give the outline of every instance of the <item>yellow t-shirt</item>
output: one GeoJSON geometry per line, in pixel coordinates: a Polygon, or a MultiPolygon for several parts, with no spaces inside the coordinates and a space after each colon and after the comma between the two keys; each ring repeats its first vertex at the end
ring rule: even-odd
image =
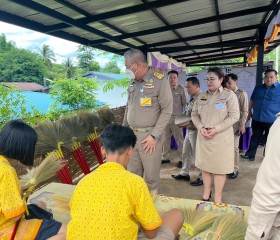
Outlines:
{"type": "MultiPolygon", "coordinates": [[[[24,213],[25,209],[23,201],[21,197],[21,189],[15,169],[11,166],[7,159],[0,155],[0,240],[10,240],[13,231],[15,226],[16,222],[14,218],[24,213]]],[[[30,220],[25,220],[23,217],[19,225],[15,239],[20,240],[33,240],[36,236],[42,222],[42,220],[36,220],[38,219],[30,220]]]]}
{"type": "Polygon", "coordinates": [[[109,162],[102,165],[96,170],[82,179],[77,186],[75,190],[70,204],[71,214],[71,220],[68,225],[67,230],[67,240],[75,240],[79,239],[88,240],[92,239],[96,240],[100,239],[105,240],[109,239],[124,240],[132,240],[137,239],[138,229],[138,222],[145,230],[151,230],[155,229],[161,225],[162,221],[154,205],[146,184],[142,178],[125,170],[124,167],[117,163],[109,162]]]}

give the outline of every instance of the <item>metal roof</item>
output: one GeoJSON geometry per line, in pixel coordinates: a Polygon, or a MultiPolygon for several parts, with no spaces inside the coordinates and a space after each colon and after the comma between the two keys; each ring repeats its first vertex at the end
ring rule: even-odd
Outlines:
{"type": "MultiPolygon", "coordinates": [[[[129,48],[138,48],[146,52],[159,51],[189,65],[228,58],[241,57],[245,58],[250,49],[261,41],[272,18],[276,15],[280,8],[280,0],[145,0],[33,0],[0,0],[0,20],[6,22],[58,37],[118,54],[122,54],[129,48]]],[[[280,38],[266,48],[266,53],[272,50],[280,42],[280,38]]]]}

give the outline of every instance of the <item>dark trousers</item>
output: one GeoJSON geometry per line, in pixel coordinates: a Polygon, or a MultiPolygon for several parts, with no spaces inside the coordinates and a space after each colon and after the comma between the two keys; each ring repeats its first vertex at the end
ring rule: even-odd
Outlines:
{"type": "Polygon", "coordinates": [[[259,145],[263,138],[264,142],[264,144],[266,144],[267,138],[269,131],[269,130],[273,123],[260,122],[253,120],[252,121],[252,130],[253,134],[251,140],[249,148],[245,154],[251,158],[255,158],[256,152],[259,145]]]}

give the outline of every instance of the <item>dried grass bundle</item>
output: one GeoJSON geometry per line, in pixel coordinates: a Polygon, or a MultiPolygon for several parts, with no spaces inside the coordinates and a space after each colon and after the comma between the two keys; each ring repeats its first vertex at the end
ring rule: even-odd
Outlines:
{"type": "Polygon", "coordinates": [[[109,107],[102,107],[98,109],[97,112],[100,118],[102,123],[102,127],[104,128],[108,125],[114,122],[115,121],[115,117],[113,113],[109,107]]]}
{"type": "Polygon", "coordinates": [[[38,139],[36,147],[36,154],[39,155],[54,151],[57,147],[59,142],[63,142],[63,145],[70,148],[72,144],[72,134],[70,130],[63,123],[59,121],[55,122],[46,122],[39,125],[35,127],[35,131],[37,132],[38,138],[38,139]]]}
{"type": "Polygon", "coordinates": [[[102,126],[101,120],[99,116],[96,112],[91,112],[87,111],[83,110],[85,111],[80,111],[76,114],[75,118],[81,127],[82,128],[87,132],[87,135],[94,133],[95,129],[99,132],[103,129],[102,126]]]}
{"type": "Polygon", "coordinates": [[[71,199],[71,195],[53,194],[51,194],[50,197],[54,203],[55,208],[60,210],[63,211],[70,211],[70,209],[69,204],[71,199]]]}
{"type": "Polygon", "coordinates": [[[214,222],[220,215],[219,213],[211,212],[198,211],[194,209],[186,208],[185,209],[179,208],[182,212],[184,216],[185,221],[184,219],[183,229],[184,229],[180,234],[183,239],[190,239],[194,236],[202,232],[211,227],[214,222]]]}
{"type": "Polygon", "coordinates": [[[208,232],[206,236],[205,240],[237,240],[244,239],[245,237],[247,227],[247,223],[243,217],[239,215],[233,214],[224,214],[216,219],[216,220],[211,228],[208,232]]]}
{"type": "Polygon", "coordinates": [[[52,152],[47,155],[47,156],[39,165],[30,169],[27,169],[27,174],[20,177],[20,183],[23,187],[27,187],[28,188],[31,186],[35,186],[51,178],[52,177],[64,166],[65,162],[60,159],[56,152],[52,152]]]}
{"type": "Polygon", "coordinates": [[[72,116],[72,117],[61,118],[63,119],[59,120],[66,128],[68,128],[72,135],[72,137],[74,137],[79,141],[85,141],[87,136],[88,136],[88,129],[84,127],[84,123],[76,116],[72,116]]]}

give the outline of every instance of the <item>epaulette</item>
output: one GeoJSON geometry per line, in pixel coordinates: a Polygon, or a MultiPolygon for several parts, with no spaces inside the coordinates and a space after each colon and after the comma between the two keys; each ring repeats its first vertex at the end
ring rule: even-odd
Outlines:
{"type": "Polygon", "coordinates": [[[244,90],[239,88],[237,91],[242,92],[240,93],[244,92],[244,90]]]}
{"type": "Polygon", "coordinates": [[[157,69],[153,68],[152,71],[153,71],[153,75],[160,80],[162,80],[164,78],[164,74],[162,70],[157,69]]]}
{"type": "Polygon", "coordinates": [[[229,92],[232,91],[227,88],[224,88],[224,90],[229,92]]]}

